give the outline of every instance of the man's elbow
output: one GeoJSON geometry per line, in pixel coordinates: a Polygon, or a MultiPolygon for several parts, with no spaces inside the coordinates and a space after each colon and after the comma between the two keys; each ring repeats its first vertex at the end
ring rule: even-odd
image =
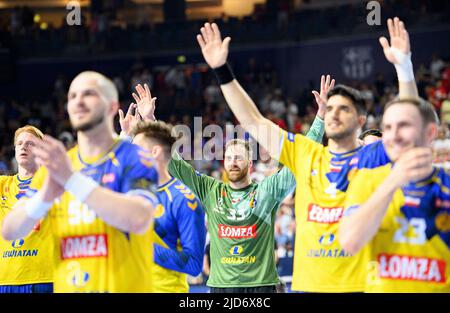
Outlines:
{"type": "Polygon", "coordinates": [[[347,230],[343,229],[343,227],[342,226],[339,230],[338,237],[339,242],[342,248],[347,252],[353,255],[357,253],[362,247],[362,245],[360,241],[347,230]]]}
{"type": "Polygon", "coordinates": [[[150,225],[153,220],[153,209],[149,209],[148,204],[145,204],[141,209],[141,214],[135,215],[131,221],[130,222],[129,229],[130,233],[143,234],[149,230],[150,225]]]}

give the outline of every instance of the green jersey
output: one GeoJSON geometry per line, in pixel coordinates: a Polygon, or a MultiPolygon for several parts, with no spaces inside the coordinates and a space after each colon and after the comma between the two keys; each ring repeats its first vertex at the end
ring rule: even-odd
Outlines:
{"type": "MultiPolygon", "coordinates": [[[[258,184],[254,182],[242,189],[233,189],[228,184],[198,172],[176,153],[169,164],[169,173],[180,180],[194,192],[202,203],[206,210],[210,242],[211,271],[207,285],[211,287],[227,288],[234,287],[254,287],[270,285],[276,285],[279,281],[275,260],[274,224],[276,212],[284,198],[295,189],[295,178],[288,168],[284,167],[276,173],[264,179],[258,184]]],[[[323,121],[316,118],[307,136],[316,141],[321,140],[323,135],[323,121]]]]}

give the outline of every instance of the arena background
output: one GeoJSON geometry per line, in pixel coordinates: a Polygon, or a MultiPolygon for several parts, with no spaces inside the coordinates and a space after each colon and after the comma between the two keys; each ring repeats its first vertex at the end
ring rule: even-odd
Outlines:
{"type": "MultiPolygon", "coordinates": [[[[236,123],[223,98],[214,78],[203,61],[195,37],[204,21],[216,21],[224,34],[232,37],[230,59],[237,77],[266,116],[289,131],[306,133],[315,115],[316,107],[311,91],[319,88],[320,74],[331,74],[337,82],[351,85],[361,90],[366,100],[369,118],[366,128],[378,128],[383,104],[397,93],[394,68],[385,59],[378,41],[379,35],[386,35],[386,18],[398,16],[404,21],[411,37],[415,74],[421,96],[429,100],[440,113],[441,106],[450,106],[450,2],[446,0],[378,0],[381,24],[368,25],[368,1],[342,0],[100,0],[65,1],[58,0],[0,0],[0,173],[15,173],[13,131],[24,124],[32,124],[63,140],[69,148],[75,141],[65,109],[67,85],[78,72],[89,69],[99,71],[113,78],[119,90],[122,109],[126,109],[131,101],[131,89],[139,83],[148,83],[157,99],[157,118],[176,124],[192,125],[194,116],[202,116],[202,125],[236,123]],[[69,25],[67,17],[76,10],[66,5],[70,2],[80,6],[81,25],[69,25]]],[[[276,233],[279,274],[289,283],[292,270],[293,241],[295,232],[293,199],[286,199],[277,216],[276,233]]],[[[435,162],[450,170],[450,139],[449,134],[450,114],[441,114],[442,125],[440,135],[435,145],[435,162]]],[[[221,161],[195,161],[195,166],[199,171],[222,178],[221,161]]],[[[258,163],[252,176],[257,180],[273,172],[276,168],[273,163],[258,163]]],[[[206,265],[202,276],[190,279],[192,292],[204,292],[208,271],[206,265]]],[[[199,133],[193,137],[205,141],[199,133]]]]}

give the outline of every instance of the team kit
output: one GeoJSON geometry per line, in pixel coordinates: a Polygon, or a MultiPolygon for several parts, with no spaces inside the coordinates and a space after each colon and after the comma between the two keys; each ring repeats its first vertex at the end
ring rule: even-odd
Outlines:
{"type": "Polygon", "coordinates": [[[257,183],[249,177],[254,159],[253,146],[248,139],[232,139],[225,143],[223,162],[226,179],[222,180],[200,173],[174,149],[173,127],[155,116],[156,100],[147,84],[135,86],[134,101],[126,113],[120,109],[117,89],[111,80],[98,72],[86,71],[79,74],[71,82],[67,96],[67,111],[73,131],[77,134],[77,145],[66,152],[64,144],[29,124],[18,128],[14,135],[15,156],[18,166],[18,174],[0,177],[1,206],[0,273],[0,293],[72,293],[76,292],[189,293],[188,275],[197,277],[203,270],[207,231],[210,238],[210,271],[207,285],[211,293],[267,293],[286,292],[277,270],[274,250],[276,214],[286,196],[295,193],[295,235],[292,283],[292,292],[336,293],[379,292],[450,292],[450,176],[433,165],[431,145],[437,134],[439,121],[432,105],[419,97],[413,71],[409,35],[403,22],[397,17],[386,21],[390,38],[381,37],[379,41],[386,60],[394,66],[398,81],[398,96],[384,105],[381,139],[368,145],[357,139],[366,122],[366,107],[359,90],[337,83],[328,75],[322,75],[320,91],[313,91],[319,110],[306,136],[286,131],[261,114],[257,106],[236,79],[227,61],[231,37],[222,38],[217,24],[205,23],[197,37],[204,59],[215,75],[226,102],[242,127],[279,165],[279,170],[257,183]],[[119,113],[120,135],[115,132],[113,122],[119,113]],[[328,142],[322,143],[325,134],[328,142]]]}

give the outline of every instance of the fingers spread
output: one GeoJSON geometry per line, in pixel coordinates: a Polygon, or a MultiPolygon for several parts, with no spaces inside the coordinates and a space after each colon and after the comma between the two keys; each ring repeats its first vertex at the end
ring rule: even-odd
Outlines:
{"type": "Polygon", "coordinates": [[[221,34],[219,29],[216,23],[212,23],[212,28],[213,36],[214,36],[213,38],[217,40],[220,40],[221,42],[221,34]]]}
{"type": "Polygon", "coordinates": [[[203,50],[206,44],[204,40],[202,35],[198,34],[196,37],[198,42],[201,49],[203,50]]]}
{"type": "Polygon", "coordinates": [[[148,97],[151,98],[151,93],[148,85],[146,83],[144,84],[145,90],[145,92],[148,97]]]}

